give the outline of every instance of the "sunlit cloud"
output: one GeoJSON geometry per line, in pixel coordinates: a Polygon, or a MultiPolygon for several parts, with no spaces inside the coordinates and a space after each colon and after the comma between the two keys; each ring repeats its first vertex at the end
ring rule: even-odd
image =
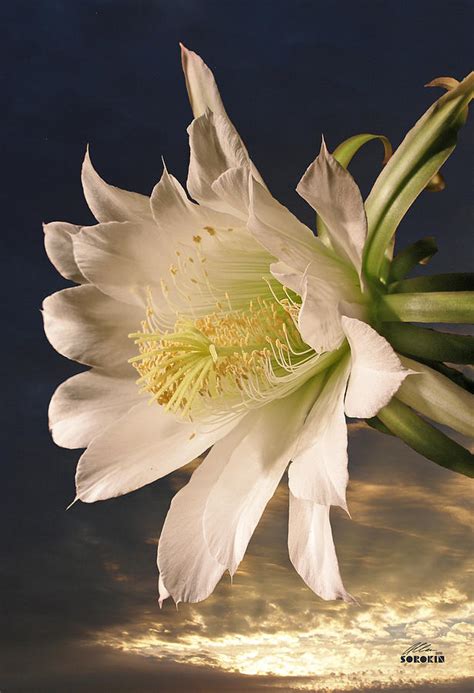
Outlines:
{"type": "MultiPolygon", "coordinates": [[[[468,481],[437,468],[418,466],[419,460],[412,452],[399,459],[380,436],[363,466],[353,470],[349,496],[352,521],[335,508],[333,515],[337,546],[345,579],[360,601],[359,606],[317,600],[292,569],[286,554],[287,490],[283,481],[266,512],[232,585],[228,577],[223,579],[212,598],[199,605],[180,605],[178,611],[170,603],[161,611],[149,609],[130,618],[126,625],[95,631],[93,642],[111,651],[139,655],[155,661],[194,666],[211,671],[261,678],[273,688],[285,690],[351,691],[443,685],[467,678],[472,668],[468,638],[472,637],[472,607],[468,567],[470,540],[470,513],[471,495],[468,481]],[[401,664],[400,657],[406,648],[420,641],[432,643],[432,647],[446,656],[443,664],[401,664]],[[384,463],[380,462],[378,440],[385,444],[384,463]]],[[[361,430],[356,432],[356,446],[365,447],[365,436],[373,434],[361,430]]],[[[186,482],[187,473],[179,475],[173,483],[174,490],[186,482]]],[[[123,572],[109,567],[112,577],[123,572]]]]}
{"type": "Polygon", "coordinates": [[[268,675],[296,678],[291,684],[292,690],[314,690],[316,682],[320,691],[340,690],[369,689],[375,680],[377,686],[426,682],[439,683],[470,675],[469,641],[473,629],[467,621],[472,613],[465,595],[452,584],[442,591],[423,595],[418,600],[389,605],[382,603],[373,606],[370,612],[353,609],[342,629],[339,619],[319,613],[305,614],[303,619],[289,618],[284,608],[271,603],[267,618],[254,624],[251,633],[207,635],[202,615],[196,607],[190,607],[188,617],[190,623],[198,626],[197,632],[182,634],[169,639],[169,632],[158,625],[147,629],[145,633],[119,632],[102,634],[98,639],[99,643],[123,652],[203,666],[248,675],[268,675]],[[432,639],[436,650],[445,653],[446,662],[430,666],[400,664],[400,656],[412,643],[432,639]],[[445,617],[439,618],[439,605],[450,606],[445,617]]]}

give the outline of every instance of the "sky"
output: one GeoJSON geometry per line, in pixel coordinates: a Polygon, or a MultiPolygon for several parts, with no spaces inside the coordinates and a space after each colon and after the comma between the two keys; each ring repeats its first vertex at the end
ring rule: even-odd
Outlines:
{"type": "MultiPolygon", "coordinates": [[[[267,509],[232,584],[225,576],[211,598],[201,604],[157,607],[155,547],[171,497],[188,479],[194,465],[128,496],[64,511],[74,495],[74,467],[80,453],[55,447],[47,430],[47,405],[55,387],[81,368],[56,354],[43,335],[40,308],[43,297],[67,285],[45,258],[41,222],[60,220],[92,224],[80,187],[80,166],[88,142],[95,166],[105,179],[121,187],[149,194],[162,172],[162,155],[171,171],[184,183],[188,160],[186,128],[191,118],[179,62],[178,41],[199,52],[214,70],[227,108],[274,195],[310,225],[312,212],[293,190],[317,152],[323,132],[330,148],[360,131],[384,133],[395,146],[439,93],[422,86],[441,74],[461,78],[470,71],[472,3],[462,1],[368,2],[177,0],[19,0],[1,4],[2,170],[3,257],[2,434],[1,571],[0,692],[120,691],[165,693],[260,691],[472,691],[469,637],[472,632],[472,482],[423,459],[395,439],[359,427],[351,431],[349,503],[352,520],[333,508],[334,535],[345,584],[360,606],[320,601],[304,584],[290,565],[286,550],[287,498],[285,479],[267,509]],[[445,664],[401,665],[399,656],[410,644],[425,639],[445,655],[445,664]]],[[[397,242],[399,247],[427,235],[435,235],[440,248],[427,271],[467,271],[473,267],[470,241],[473,131],[471,119],[443,171],[448,185],[443,193],[423,193],[402,224],[397,242]]],[[[351,170],[366,195],[381,166],[381,146],[372,142],[355,158],[351,170]]]]}

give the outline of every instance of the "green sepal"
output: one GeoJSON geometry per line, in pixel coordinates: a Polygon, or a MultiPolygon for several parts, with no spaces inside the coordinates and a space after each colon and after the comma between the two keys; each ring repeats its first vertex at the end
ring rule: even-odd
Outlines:
{"type": "Polygon", "coordinates": [[[409,323],[393,322],[382,322],[378,331],[386,338],[397,352],[425,360],[442,361],[461,364],[474,364],[474,336],[439,332],[433,329],[420,327],[409,323]]]}
{"type": "Polygon", "coordinates": [[[462,434],[468,436],[474,436],[474,396],[442,374],[426,365],[400,355],[401,362],[404,367],[413,371],[403,382],[397,393],[397,399],[432,420],[440,424],[445,425],[462,434]]]}
{"type": "Polygon", "coordinates": [[[426,237],[417,241],[401,251],[394,257],[391,263],[388,278],[389,283],[403,279],[417,264],[427,264],[434,254],[438,251],[438,247],[434,237],[426,237]]]}
{"type": "MultiPolygon", "coordinates": [[[[352,159],[362,146],[372,140],[378,139],[382,142],[384,149],[384,158],[381,164],[385,165],[392,154],[392,147],[388,138],[383,135],[370,134],[366,133],[353,136],[344,141],[332,152],[332,156],[337,160],[340,165],[347,169],[352,159]]],[[[318,236],[327,246],[331,247],[330,239],[325,224],[318,215],[316,219],[317,232],[318,236]]]]}
{"type": "Polygon", "coordinates": [[[364,263],[366,275],[374,280],[385,280],[387,276],[382,276],[385,253],[400,222],[412,204],[447,159],[456,145],[457,133],[467,118],[467,107],[474,93],[474,73],[471,73],[466,79],[435,102],[409,132],[377,179],[365,203],[368,222],[368,237],[365,250],[364,263]]]}
{"type": "Polygon", "coordinates": [[[335,159],[346,169],[354,156],[364,144],[375,139],[379,139],[382,143],[384,148],[384,158],[381,165],[386,165],[392,155],[392,147],[390,142],[386,136],[382,135],[365,133],[365,134],[354,135],[343,142],[336,148],[332,154],[335,159]]]}
{"type": "Polygon", "coordinates": [[[447,273],[435,275],[415,277],[394,282],[388,286],[388,293],[405,293],[424,292],[447,291],[474,291],[474,273],[447,273]]]}
{"type": "Polygon", "coordinates": [[[382,433],[393,436],[392,432],[387,428],[377,416],[365,420],[368,425],[374,429],[382,433]]]}
{"type": "Polygon", "coordinates": [[[431,425],[409,407],[394,397],[388,405],[378,412],[378,417],[391,432],[420,454],[441,466],[469,477],[474,477],[474,464],[473,455],[465,448],[447,436],[438,429],[431,425]]]}
{"type": "Polygon", "coordinates": [[[395,321],[427,323],[459,323],[468,324],[474,322],[474,292],[464,291],[446,292],[407,293],[380,295],[377,309],[377,316],[380,321],[395,321]]]}
{"type": "Polygon", "coordinates": [[[429,182],[425,189],[430,192],[438,192],[443,191],[446,187],[446,183],[444,178],[440,172],[437,172],[429,182]]]}
{"type": "Polygon", "coordinates": [[[446,364],[417,357],[417,361],[421,362],[433,369],[444,375],[457,385],[462,388],[471,393],[474,394],[474,381],[464,373],[457,369],[446,365],[446,364]]]}

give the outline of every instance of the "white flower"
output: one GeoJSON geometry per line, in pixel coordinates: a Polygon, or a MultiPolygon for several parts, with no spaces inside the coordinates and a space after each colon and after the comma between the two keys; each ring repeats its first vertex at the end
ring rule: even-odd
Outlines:
{"type": "Polygon", "coordinates": [[[330,505],[346,508],[347,434],[345,416],[370,418],[388,403],[408,373],[390,346],[368,323],[371,316],[370,296],[363,286],[361,260],[368,227],[361,195],[350,174],[337,163],[324,146],[301,180],[297,190],[316,210],[328,228],[326,245],[270,195],[223,107],[212,73],[197,55],[183,48],[183,63],[194,119],[189,129],[191,156],[187,186],[194,203],[166,169],[150,198],[110,186],[99,177],[86,153],[82,177],[86,200],[99,223],[89,228],[58,222],[45,225],[46,247],[50,259],[63,276],[79,284],[48,297],[44,303],[45,331],[52,345],[62,354],[92,368],[65,381],[54,394],[50,407],[51,430],[56,443],[68,448],[87,447],[77,466],[77,498],[88,503],[124,494],[163,477],[213,447],[187,484],[173,499],[159,542],[160,600],[171,595],[175,601],[199,601],[209,596],[225,570],[235,573],[261,515],[290,461],[289,551],[292,562],[304,581],[322,598],[351,600],[341,581],[329,521],[330,505]]]}

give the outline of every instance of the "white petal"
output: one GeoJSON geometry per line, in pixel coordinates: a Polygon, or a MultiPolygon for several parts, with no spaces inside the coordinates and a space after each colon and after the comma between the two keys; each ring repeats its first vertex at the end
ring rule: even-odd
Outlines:
{"type": "Polygon", "coordinates": [[[164,590],[160,589],[160,600],[171,595],[176,602],[197,602],[206,599],[212,592],[226,568],[212,557],[204,537],[203,526],[203,514],[209,490],[218,478],[222,465],[205,465],[205,460],[195,471],[187,485],[178,492],[173,499],[162,530],[158,547],[158,565],[161,580],[164,590]]]}
{"type": "Polygon", "coordinates": [[[133,372],[127,360],[136,353],[136,348],[128,334],[139,329],[143,314],[135,308],[116,301],[103,294],[90,284],[62,290],[46,298],[43,304],[44,326],[47,338],[57,351],[68,358],[90,366],[96,366],[110,369],[121,368],[129,372],[133,372]]]}
{"type": "Polygon", "coordinates": [[[115,374],[95,369],[71,377],[60,385],[55,392],[49,405],[49,423],[55,444],[68,448],[76,448],[87,447],[91,440],[138,402],[139,395],[133,372],[129,378],[122,374],[115,374]]]}
{"type": "Polygon", "coordinates": [[[220,211],[230,211],[226,205],[212,189],[212,184],[219,176],[230,168],[242,166],[250,170],[253,176],[263,184],[260,174],[250,159],[247,150],[234,126],[227,115],[212,72],[197,54],[181,45],[182,62],[189,98],[195,119],[188,129],[190,137],[191,158],[187,186],[192,197],[200,202],[220,211]]]}
{"type": "Polygon", "coordinates": [[[222,230],[241,225],[240,221],[232,215],[218,212],[203,205],[199,205],[189,200],[184,190],[177,180],[165,169],[159,182],[154,188],[151,198],[151,206],[155,222],[158,228],[163,245],[171,246],[170,260],[176,261],[175,250],[183,251],[183,245],[195,246],[194,238],[199,235],[201,247],[205,247],[222,230]]]}
{"type": "Polygon", "coordinates": [[[295,448],[298,436],[309,408],[314,398],[311,388],[304,388],[289,397],[272,403],[247,415],[240,424],[227,437],[216,444],[203,464],[210,467],[215,466],[221,469],[220,475],[209,490],[204,516],[204,532],[211,554],[233,574],[243,557],[249,541],[268,501],[272,497],[295,448]]]}
{"type": "Polygon", "coordinates": [[[193,460],[227,432],[235,423],[233,422],[224,426],[210,426],[206,429],[198,427],[194,424],[181,421],[158,405],[150,405],[145,396],[142,401],[108,427],[102,434],[94,439],[79,461],[76,474],[77,497],[86,502],[93,502],[125,494],[156,480],[193,460]]]}
{"type": "Polygon", "coordinates": [[[159,234],[153,222],[149,223],[115,222],[105,223],[82,229],[74,238],[74,254],[79,267],[88,280],[102,291],[117,300],[129,304],[144,305],[147,299],[148,287],[155,290],[156,294],[161,294],[160,279],[164,276],[169,276],[169,263],[159,234]]]}
{"type": "Polygon", "coordinates": [[[302,296],[303,300],[299,317],[299,327],[305,341],[318,352],[332,350],[338,347],[344,338],[340,324],[339,306],[341,302],[357,302],[362,300],[358,278],[353,268],[339,259],[314,236],[309,228],[304,225],[282,205],[277,202],[267,190],[254,181],[250,181],[250,202],[251,208],[248,227],[253,236],[270,252],[281,261],[271,266],[272,273],[277,279],[302,296]]]}
{"type": "Polygon", "coordinates": [[[305,274],[291,267],[284,262],[275,262],[270,265],[271,273],[275,279],[277,279],[281,284],[295,292],[299,295],[302,296],[304,292],[305,278],[306,280],[305,274]]]}
{"type": "Polygon", "coordinates": [[[342,327],[351,347],[351,371],[345,401],[345,411],[348,416],[362,418],[369,418],[375,416],[381,408],[386,405],[397,391],[403,381],[412,371],[404,369],[399,359],[388,342],[366,323],[356,319],[342,316],[342,327]]]}
{"type": "MultiPolygon", "coordinates": [[[[178,181],[165,170],[161,179],[153,191],[151,201],[157,229],[165,252],[170,253],[165,271],[166,297],[177,313],[191,317],[215,312],[217,301],[226,301],[227,292],[231,295],[234,284],[241,284],[239,273],[248,279],[249,273],[247,265],[248,260],[256,260],[256,253],[265,254],[266,269],[268,273],[268,257],[242,225],[242,221],[233,216],[190,201],[178,181]],[[231,277],[227,268],[232,272],[231,277]]],[[[262,281],[262,275],[257,272],[256,281],[262,281]]]]}
{"type": "Polygon", "coordinates": [[[224,172],[219,177],[212,185],[212,190],[216,195],[224,204],[226,209],[246,223],[248,218],[249,210],[249,180],[251,175],[249,169],[244,166],[239,168],[231,168],[224,172]]]}
{"type": "Polygon", "coordinates": [[[213,183],[230,168],[238,168],[243,167],[254,172],[254,176],[259,176],[253,169],[248,153],[240,137],[230,121],[224,116],[208,111],[192,122],[188,129],[191,153],[187,184],[188,189],[192,197],[199,202],[219,211],[226,212],[232,211],[225,201],[221,200],[212,187],[213,183]]]}
{"type": "Polygon", "coordinates": [[[267,189],[254,180],[250,178],[250,214],[248,222],[248,227],[253,236],[275,257],[289,266],[303,274],[310,263],[321,253],[327,256],[328,254],[322,243],[314,237],[312,231],[298,220],[289,210],[274,199],[267,189]]]}
{"type": "Polygon", "coordinates": [[[298,448],[289,469],[289,487],[294,496],[324,505],[338,505],[347,511],[346,496],[346,488],[348,480],[347,429],[344,413],[344,398],[349,370],[349,361],[347,357],[326,377],[322,384],[322,388],[306,420],[298,442],[298,448]]]}
{"type": "Polygon", "coordinates": [[[182,65],[184,74],[190,103],[195,119],[203,114],[209,109],[215,113],[226,114],[212,71],[196,53],[188,49],[182,44],[180,44],[181,50],[182,65]]]}
{"type": "Polygon", "coordinates": [[[84,283],[88,281],[82,274],[78,267],[74,257],[72,236],[77,234],[82,227],[64,222],[52,222],[43,225],[45,246],[46,252],[50,260],[63,277],[77,283],[84,283]]]}
{"type": "Polygon", "coordinates": [[[298,326],[304,341],[318,353],[332,351],[340,347],[344,339],[344,334],[342,330],[339,309],[340,298],[336,288],[314,276],[306,276],[303,281],[302,303],[298,320],[298,326]]]}
{"type": "Polygon", "coordinates": [[[122,190],[105,182],[93,168],[87,149],[82,169],[82,181],[85,197],[89,207],[96,218],[99,222],[118,221],[124,221],[151,220],[151,213],[149,205],[149,200],[146,196],[136,193],[122,190]]]}
{"type": "Polygon", "coordinates": [[[329,515],[330,510],[329,506],[298,498],[290,492],[288,547],[291,561],[297,571],[304,581],[317,595],[326,600],[342,599],[347,602],[354,602],[353,598],[344,588],[340,574],[331,529],[329,515]]]}
{"type": "Polygon", "coordinates": [[[159,605],[161,609],[162,607],[163,603],[167,598],[171,596],[164,584],[161,574],[160,573],[158,582],[159,598],[159,605]]]}
{"type": "Polygon", "coordinates": [[[313,208],[320,215],[326,226],[332,243],[337,252],[352,262],[360,276],[363,250],[367,233],[367,222],[363,203],[360,191],[349,172],[342,167],[327,150],[323,139],[320,154],[308,168],[297,187],[297,191],[313,208]]]}

